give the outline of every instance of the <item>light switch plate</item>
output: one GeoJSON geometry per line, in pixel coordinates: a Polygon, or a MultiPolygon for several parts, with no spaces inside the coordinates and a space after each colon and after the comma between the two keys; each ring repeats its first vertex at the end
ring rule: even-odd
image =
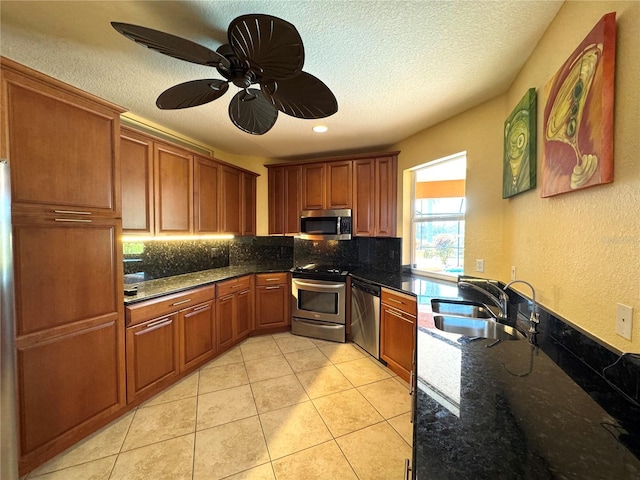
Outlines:
{"type": "Polygon", "coordinates": [[[631,340],[632,332],[633,308],[622,304],[616,304],[616,333],[626,339],[631,340]]]}
{"type": "Polygon", "coordinates": [[[484,260],[482,259],[476,259],[476,271],[479,272],[484,272],[484,260]]]}

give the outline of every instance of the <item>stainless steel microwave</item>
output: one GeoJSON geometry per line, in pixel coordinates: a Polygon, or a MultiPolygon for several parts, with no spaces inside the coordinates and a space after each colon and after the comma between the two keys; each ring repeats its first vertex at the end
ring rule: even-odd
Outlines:
{"type": "Polygon", "coordinates": [[[300,220],[300,238],[311,240],[350,240],[352,232],[352,224],[351,209],[338,209],[334,210],[311,210],[303,211],[300,220]]]}

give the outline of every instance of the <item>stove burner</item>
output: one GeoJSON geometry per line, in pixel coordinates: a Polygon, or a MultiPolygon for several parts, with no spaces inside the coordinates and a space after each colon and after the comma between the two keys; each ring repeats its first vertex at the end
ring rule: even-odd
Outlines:
{"type": "Polygon", "coordinates": [[[332,265],[307,264],[301,267],[295,267],[291,270],[294,276],[309,278],[315,278],[319,279],[324,278],[340,278],[345,277],[348,273],[347,269],[336,267],[332,265]]]}

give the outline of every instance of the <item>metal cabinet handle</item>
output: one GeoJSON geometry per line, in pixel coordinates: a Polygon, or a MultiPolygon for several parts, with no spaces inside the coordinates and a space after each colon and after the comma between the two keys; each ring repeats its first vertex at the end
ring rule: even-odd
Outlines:
{"type": "Polygon", "coordinates": [[[408,459],[405,459],[405,467],[404,480],[410,480],[410,475],[409,475],[412,471],[410,463],[410,459],[406,458],[408,459]]]}
{"type": "Polygon", "coordinates": [[[388,300],[396,303],[403,304],[404,304],[404,302],[393,298],[388,298],[388,300]]]}
{"type": "Polygon", "coordinates": [[[266,287],[266,290],[269,290],[280,289],[280,286],[270,286],[266,287]]]}
{"type": "Polygon", "coordinates": [[[55,218],[54,221],[59,222],[81,223],[92,223],[92,219],[82,219],[62,218],[55,218]]]}
{"type": "Polygon", "coordinates": [[[196,312],[211,308],[211,305],[201,305],[203,306],[195,307],[193,310],[193,312],[196,312]]]}
{"type": "Polygon", "coordinates": [[[414,393],[414,380],[415,370],[412,369],[411,371],[410,378],[410,390],[409,394],[411,397],[414,393]]]}
{"type": "Polygon", "coordinates": [[[265,281],[277,281],[280,279],[276,278],[266,278],[265,281]]]}
{"type": "Polygon", "coordinates": [[[170,325],[173,321],[174,320],[168,317],[166,317],[151,323],[146,326],[146,328],[157,327],[168,325],[170,325]]]}
{"type": "Polygon", "coordinates": [[[247,291],[239,292],[238,295],[239,296],[247,295],[249,292],[249,290],[245,290],[247,291]]]}
{"type": "Polygon", "coordinates": [[[83,215],[89,215],[93,214],[91,212],[81,211],[61,210],[54,210],[54,213],[60,214],[64,214],[83,215]]]}
{"type": "Polygon", "coordinates": [[[188,299],[181,301],[171,304],[171,306],[176,306],[187,303],[191,301],[191,299],[188,299]]]}
{"type": "Polygon", "coordinates": [[[386,309],[385,312],[402,319],[405,320],[404,316],[400,313],[398,313],[392,310],[386,309]]]}

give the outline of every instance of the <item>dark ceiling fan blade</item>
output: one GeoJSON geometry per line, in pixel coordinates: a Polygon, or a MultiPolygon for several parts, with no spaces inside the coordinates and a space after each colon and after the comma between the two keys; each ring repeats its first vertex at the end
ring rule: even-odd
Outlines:
{"type": "Polygon", "coordinates": [[[182,83],[168,89],[161,94],[156,101],[157,107],[161,109],[179,109],[192,107],[208,103],[220,97],[226,93],[228,89],[228,82],[217,79],[203,79],[182,83]]]}
{"type": "Polygon", "coordinates": [[[278,112],[270,102],[265,98],[260,90],[251,88],[246,90],[242,90],[234,96],[229,105],[229,115],[233,123],[240,129],[248,133],[256,135],[262,135],[271,129],[277,120],[278,112]]]}
{"type": "Polygon", "coordinates": [[[228,31],[229,43],[240,60],[249,63],[250,67],[256,70],[258,75],[271,79],[284,79],[293,77],[301,72],[304,64],[304,49],[302,40],[295,26],[279,18],[267,15],[257,14],[239,16],[230,23],[228,31]]]}
{"type": "Polygon", "coordinates": [[[194,63],[199,64],[226,69],[230,67],[229,61],[224,57],[218,53],[206,47],[186,39],[163,32],[140,26],[117,22],[111,22],[112,27],[123,35],[141,45],[169,56],[182,60],[194,63]]]}
{"type": "Polygon", "coordinates": [[[298,76],[286,80],[268,81],[262,84],[262,89],[265,95],[277,109],[286,114],[297,118],[314,119],[327,117],[337,112],[338,108],[337,100],[329,88],[318,78],[305,72],[301,72],[298,76]]]}

